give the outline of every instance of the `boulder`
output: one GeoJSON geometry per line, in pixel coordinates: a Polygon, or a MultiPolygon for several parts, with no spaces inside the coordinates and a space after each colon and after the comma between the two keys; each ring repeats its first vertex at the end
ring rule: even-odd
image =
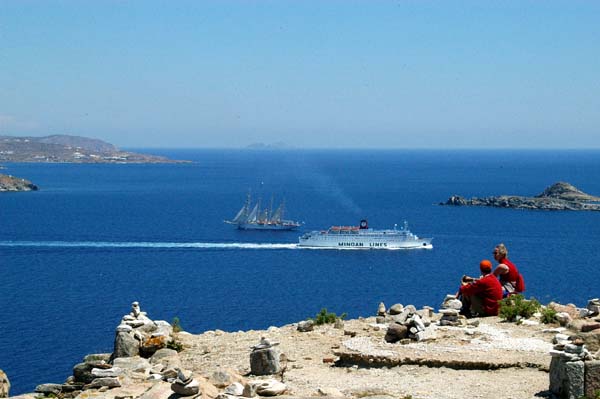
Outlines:
{"type": "Polygon", "coordinates": [[[140,342],[136,339],[129,333],[123,332],[117,332],[115,337],[114,346],[114,351],[112,355],[111,360],[116,358],[123,357],[132,357],[140,355],[139,347],[140,349],[140,342]]]}
{"type": "Polygon", "coordinates": [[[257,394],[261,396],[275,396],[283,394],[287,390],[287,386],[279,381],[273,380],[267,380],[258,384],[256,387],[257,394]]]}
{"type": "Polygon", "coordinates": [[[73,367],[73,374],[75,382],[87,384],[91,382],[95,377],[91,374],[91,370],[95,367],[92,363],[83,362],[78,364],[73,367]]]}
{"type": "Polygon", "coordinates": [[[403,312],[404,308],[405,307],[401,304],[395,304],[391,306],[388,311],[390,315],[397,315],[403,312]]]}
{"type": "Polygon", "coordinates": [[[240,383],[238,382],[234,382],[234,383],[226,387],[224,391],[225,394],[237,396],[242,396],[242,395],[244,391],[244,386],[240,383]]]}
{"type": "Polygon", "coordinates": [[[250,357],[251,374],[256,375],[269,375],[278,373],[281,371],[280,360],[280,353],[275,347],[268,347],[270,348],[259,349],[255,349],[251,352],[250,357]]]}
{"type": "Polygon", "coordinates": [[[315,324],[313,320],[306,320],[304,321],[300,321],[297,326],[297,331],[302,332],[306,332],[313,331],[314,329],[314,324],[315,324]]]}
{"type": "Polygon", "coordinates": [[[48,384],[41,384],[37,386],[36,385],[35,392],[37,393],[41,393],[45,395],[55,395],[55,396],[61,393],[62,391],[62,385],[60,384],[46,383],[48,384]]]}
{"type": "Polygon", "coordinates": [[[113,368],[119,368],[125,370],[129,370],[135,372],[142,372],[142,373],[151,368],[150,362],[146,359],[139,356],[129,357],[117,358],[113,360],[113,368]]]}
{"type": "Polygon", "coordinates": [[[118,378],[114,377],[105,377],[101,378],[97,378],[95,379],[89,384],[84,387],[86,389],[103,388],[101,387],[114,388],[122,386],[118,378]]]}
{"type": "Polygon", "coordinates": [[[169,348],[163,348],[158,350],[150,357],[149,362],[152,364],[156,364],[160,363],[164,364],[165,361],[169,361],[169,359],[174,358],[179,358],[179,355],[177,351],[169,348]]]}
{"type": "Polygon", "coordinates": [[[243,377],[238,373],[234,370],[230,369],[218,369],[211,374],[208,380],[213,386],[220,388],[224,388],[232,384],[237,382],[242,384],[242,385],[246,382],[244,377],[243,377]]]}
{"type": "Polygon", "coordinates": [[[190,396],[198,394],[200,390],[200,386],[197,380],[193,379],[187,383],[184,383],[178,379],[171,385],[172,391],[179,395],[184,396],[190,396]]]}
{"type": "Polygon", "coordinates": [[[403,325],[395,323],[391,323],[388,327],[386,334],[384,338],[386,342],[390,343],[394,343],[400,341],[408,336],[408,328],[403,325]]]}

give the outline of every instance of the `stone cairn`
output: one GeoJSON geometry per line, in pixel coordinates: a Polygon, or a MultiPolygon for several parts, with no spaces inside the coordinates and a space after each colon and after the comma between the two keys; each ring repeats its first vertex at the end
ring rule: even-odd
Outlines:
{"type": "Polygon", "coordinates": [[[122,386],[123,378],[141,375],[150,380],[162,380],[181,385],[189,389],[190,382],[187,378],[181,379],[176,368],[179,364],[177,351],[166,348],[166,344],[172,337],[172,327],[166,321],[153,321],[147,317],[146,312],[142,312],[138,302],[133,302],[130,313],[124,316],[116,330],[115,344],[113,353],[87,355],[82,363],[76,364],[73,368],[73,373],[64,384],[47,383],[39,385],[35,388],[35,392],[48,396],[59,396],[63,398],[74,398],[83,390],[94,389],[105,390],[122,386]]]}
{"type": "Polygon", "coordinates": [[[262,337],[258,345],[251,347],[250,360],[251,374],[258,376],[265,375],[270,375],[279,373],[282,371],[280,363],[280,351],[276,347],[280,343],[272,342],[267,338],[262,337]]]}
{"type": "Polygon", "coordinates": [[[421,341],[427,338],[426,329],[431,323],[432,308],[428,307],[418,310],[412,304],[405,307],[401,304],[392,305],[387,311],[383,301],[378,307],[376,320],[378,324],[387,324],[387,331],[385,337],[385,341],[390,343],[401,342],[407,343],[411,340],[421,341]]]}
{"type": "Polygon", "coordinates": [[[440,307],[439,313],[442,315],[439,322],[439,326],[460,326],[461,324],[459,317],[460,310],[462,307],[462,302],[453,295],[449,294],[446,297],[440,307]]]}
{"type": "Polygon", "coordinates": [[[190,396],[198,394],[200,390],[200,386],[198,381],[193,378],[192,372],[187,370],[181,369],[177,369],[177,377],[171,386],[172,391],[182,396],[190,396]]]}
{"type": "Polygon", "coordinates": [[[146,312],[141,311],[138,301],[132,303],[131,312],[123,316],[121,323],[117,326],[114,347],[114,351],[111,358],[140,356],[145,358],[149,358],[159,349],[164,348],[170,339],[173,331],[171,325],[165,321],[153,321],[147,317],[146,312]]]}
{"type": "Polygon", "coordinates": [[[577,398],[584,397],[593,398],[600,389],[600,362],[588,350],[585,345],[586,339],[598,346],[597,332],[600,331],[600,321],[598,317],[600,313],[600,299],[590,299],[586,308],[578,309],[572,308],[570,313],[566,311],[557,313],[557,319],[561,325],[566,325],[572,322],[573,315],[578,316],[583,319],[595,318],[593,322],[586,321],[578,327],[582,333],[572,336],[560,333],[553,338],[554,348],[549,352],[552,357],[550,368],[550,391],[557,398],[577,398]]]}

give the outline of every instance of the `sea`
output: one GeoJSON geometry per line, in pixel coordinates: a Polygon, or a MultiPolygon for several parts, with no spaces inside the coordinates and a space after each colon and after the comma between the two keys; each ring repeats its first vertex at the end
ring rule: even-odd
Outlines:
{"type": "Polygon", "coordinates": [[[154,320],[172,321],[176,316],[185,330],[195,334],[217,329],[228,331],[260,329],[294,323],[316,315],[322,309],[352,318],[375,315],[379,303],[438,307],[446,295],[456,292],[462,274],[477,274],[480,260],[491,259],[494,245],[505,242],[510,257],[524,275],[527,295],[545,304],[551,301],[585,306],[588,299],[599,297],[600,212],[538,211],[475,207],[440,206],[452,195],[484,197],[503,194],[536,195],[555,182],[566,181],[591,194],[600,195],[600,150],[543,151],[539,150],[153,150],[135,150],[193,162],[178,164],[38,164],[8,163],[1,172],[29,179],[41,188],[36,192],[0,194],[0,367],[12,381],[11,396],[33,391],[38,383],[63,383],[86,354],[112,352],[116,327],[135,301],[154,320]],[[372,228],[392,228],[407,221],[412,232],[422,237],[434,237],[432,250],[320,250],[296,248],[298,236],[307,231],[324,229],[332,225],[356,225],[365,217],[372,228]],[[249,193],[264,205],[285,200],[287,218],[304,222],[297,232],[240,231],[222,221],[235,217],[249,193]]]}

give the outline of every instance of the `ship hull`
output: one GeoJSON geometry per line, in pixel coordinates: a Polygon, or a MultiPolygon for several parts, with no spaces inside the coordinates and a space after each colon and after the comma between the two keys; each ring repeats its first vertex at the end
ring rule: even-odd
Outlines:
{"type": "Polygon", "coordinates": [[[301,237],[297,246],[307,248],[332,249],[378,250],[415,249],[432,249],[431,239],[426,238],[422,238],[414,240],[392,239],[387,238],[385,239],[362,237],[329,237],[321,238],[317,237],[305,239],[301,237]]]}
{"type": "Polygon", "coordinates": [[[297,229],[301,225],[297,224],[271,224],[249,223],[242,223],[237,225],[237,228],[241,230],[259,230],[282,231],[289,231],[297,229]]]}

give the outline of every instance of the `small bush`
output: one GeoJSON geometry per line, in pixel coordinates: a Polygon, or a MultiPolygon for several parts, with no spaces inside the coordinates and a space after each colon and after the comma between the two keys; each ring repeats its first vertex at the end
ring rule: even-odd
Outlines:
{"type": "Polygon", "coordinates": [[[328,312],[326,308],[322,308],[320,312],[314,317],[316,318],[310,318],[310,320],[313,320],[317,325],[328,324],[334,323],[337,318],[342,319],[342,320],[346,318],[348,314],[344,313],[342,315],[338,316],[334,313],[330,312],[328,312]]]}
{"type": "Polygon", "coordinates": [[[528,300],[524,298],[524,296],[520,294],[515,294],[501,300],[500,303],[499,317],[512,322],[517,321],[522,318],[529,318],[540,309],[541,305],[536,299],[532,298],[528,300]]]}
{"type": "Polygon", "coordinates": [[[545,324],[548,324],[557,322],[556,316],[557,312],[556,310],[551,307],[547,306],[545,308],[541,310],[541,322],[545,324]]]}
{"type": "Polygon", "coordinates": [[[183,331],[183,329],[180,323],[180,319],[178,317],[174,317],[171,324],[172,324],[173,332],[175,333],[183,331]]]}
{"type": "Polygon", "coordinates": [[[184,348],[183,349],[183,344],[175,340],[170,340],[169,342],[168,340],[166,347],[170,349],[176,350],[177,352],[181,352],[184,348]]]}

